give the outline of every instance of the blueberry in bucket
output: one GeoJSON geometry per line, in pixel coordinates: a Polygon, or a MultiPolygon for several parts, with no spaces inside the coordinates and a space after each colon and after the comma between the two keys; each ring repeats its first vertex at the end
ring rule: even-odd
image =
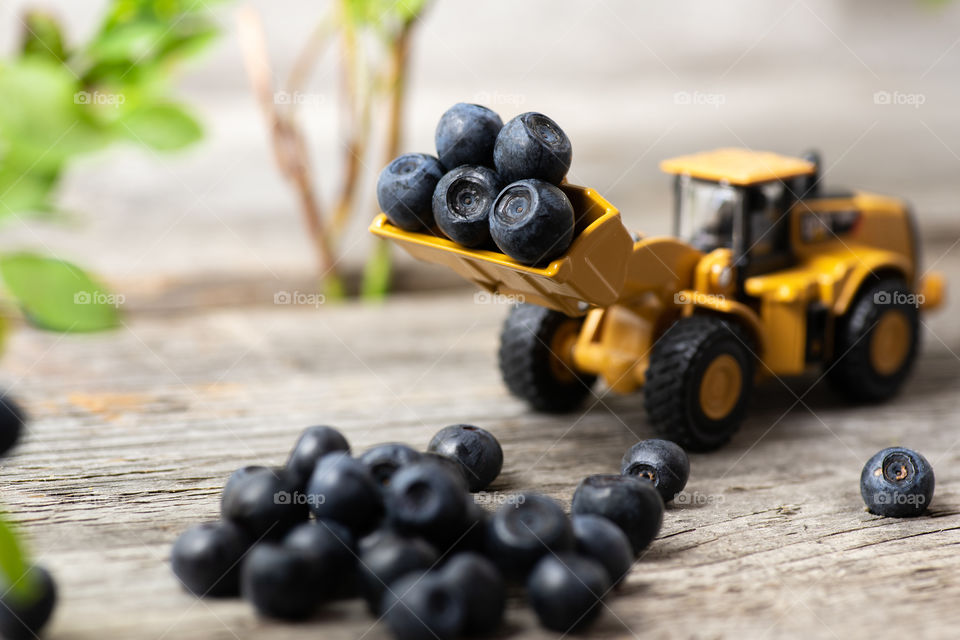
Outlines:
{"type": "Polygon", "coordinates": [[[435,140],[439,159],[444,166],[451,168],[466,164],[492,166],[494,145],[503,125],[501,118],[492,110],[476,104],[458,103],[445,112],[438,123],[435,135],[435,140]]]}
{"type": "Polygon", "coordinates": [[[396,158],[380,172],[377,185],[377,195],[380,208],[394,225],[407,231],[420,231],[433,227],[432,197],[437,184],[444,173],[443,165],[435,157],[420,153],[407,153],[396,158]]]}
{"type": "Polygon", "coordinates": [[[489,221],[490,210],[502,186],[501,178],[491,169],[477,165],[463,165],[443,175],[434,192],[432,204],[434,217],[439,228],[448,237],[455,242],[469,248],[480,247],[488,243],[490,238],[489,221]]]}
{"type": "Polygon", "coordinates": [[[569,139],[556,122],[543,114],[532,112],[527,112],[512,119],[500,130],[494,149],[494,164],[498,173],[508,182],[525,179],[536,178],[556,185],[560,183],[569,169],[572,157],[572,147],[569,139]]]}
{"type": "Polygon", "coordinates": [[[560,256],[569,248],[574,235],[575,217],[573,206],[565,194],[557,187],[541,180],[531,179],[515,182],[507,186],[498,196],[490,214],[490,235],[501,251],[522,264],[529,265],[543,265],[560,256]]]}

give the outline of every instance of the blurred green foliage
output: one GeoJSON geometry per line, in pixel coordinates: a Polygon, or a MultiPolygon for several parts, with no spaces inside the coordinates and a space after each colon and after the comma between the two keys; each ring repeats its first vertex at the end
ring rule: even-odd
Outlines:
{"type": "Polygon", "coordinates": [[[23,578],[29,575],[28,568],[24,552],[6,515],[0,511],[0,590],[5,593],[8,589],[14,591],[23,599],[31,599],[36,586],[23,578]]]}
{"type": "MultiPolygon", "coordinates": [[[[56,188],[70,161],[124,140],[162,151],[182,148],[200,139],[203,130],[186,108],[171,98],[170,81],[178,64],[210,43],[217,31],[209,10],[210,0],[112,0],[98,29],[87,42],[71,44],[54,16],[35,10],[24,15],[22,44],[16,55],[0,61],[0,222],[9,217],[54,212],[56,188]]],[[[41,327],[93,330],[116,324],[116,309],[109,304],[98,310],[102,322],[92,322],[91,306],[40,301],[36,289],[61,296],[72,280],[77,292],[91,283],[79,267],[33,255],[27,263],[23,255],[3,260],[2,274],[11,293],[41,327]],[[49,286],[53,272],[58,274],[56,287],[49,286]],[[17,282],[8,280],[16,272],[17,282]]]]}

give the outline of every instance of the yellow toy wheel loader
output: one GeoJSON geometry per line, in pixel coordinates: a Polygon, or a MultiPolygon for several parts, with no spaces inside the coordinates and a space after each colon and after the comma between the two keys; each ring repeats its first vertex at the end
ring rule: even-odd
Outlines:
{"type": "Polygon", "coordinates": [[[496,251],[463,248],[435,232],[408,232],[393,226],[382,213],[372,223],[371,232],[397,242],[417,259],[447,266],[487,291],[524,300],[510,311],[503,328],[498,361],[508,390],[540,411],[567,411],[581,404],[598,376],[615,392],[630,392],[642,387],[649,420],[661,435],[693,450],[712,450],[726,443],[742,422],[754,383],[768,377],[796,376],[820,366],[832,386],[852,401],[879,402],[895,394],[907,376],[918,352],[919,312],[941,304],[944,279],[938,274],[920,275],[918,241],[912,213],[902,200],[862,192],[821,189],[815,153],[800,158],[742,149],[723,149],[666,160],[661,168],[675,177],[675,237],[647,237],[627,232],[616,209],[593,189],[561,184],[576,212],[575,240],[565,254],[544,267],[525,266],[496,251]]]}

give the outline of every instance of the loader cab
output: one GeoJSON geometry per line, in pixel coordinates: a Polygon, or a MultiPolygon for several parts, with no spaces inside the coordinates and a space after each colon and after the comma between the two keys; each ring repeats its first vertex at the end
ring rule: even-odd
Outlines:
{"type": "Polygon", "coordinates": [[[806,160],[741,149],[723,149],[665,161],[662,165],[665,171],[675,174],[675,235],[706,254],[721,248],[729,250],[740,282],[749,277],[789,267],[795,260],[790,247],[790,225],[789,212],[815,175],[816,165],[806,160]]]}

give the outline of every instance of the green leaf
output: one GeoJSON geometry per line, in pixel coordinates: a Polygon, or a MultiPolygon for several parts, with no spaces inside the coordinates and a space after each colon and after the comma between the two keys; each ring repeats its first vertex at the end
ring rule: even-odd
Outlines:
{"type": "Polygon", "coordinates": [[[157,104],[139,107],[120,119],[118,129],[120,134],[159,150],[168,150],[179,149],[197,141],[202,137],[202,129],[197,121],[180,107],[172,104],[157,104]]]}
{"type": "Polygon", "coordinates": [[[51,212],[54,208],[51,199],[57,176],[28,170],[21,173],[18,169],[0,165],[0,219],[19,213],[30,213],[51,212]]]}
{"type": "Polygon", "coordinates": [[[126,61],[135,62],[154,57],[167,34],[170,27],[160,22],[137,21],[121,25],[102,33],[91,42],[86,52],[90,57],[99,62],[111,62],[126,61]]]}
{"type": "Polygon", "coordinates": [[[58,21],[51,15],[43,11],[31,10],[23,18],[24,36],[21,52],[25,55],[36,56],[61,63],[67,59],[62,32],[58,21]]]}
{"type": "Polygon", "coordinates": [[[429,0],[401,0],[394,5],[394,10],[403,22],[408,22],[417,18],[425,9],[429,0]]]}
{"type": "Polygon", "coordinates": [[[37,586],[31,581],[22,579],[28,574],[29,568],[22,548],[5,514],[0,511],[0,578],[1,592],[5,592],[9,588],[23,599],[30,599],[33,592],[37,586]]]}
{"type": "Polygon", "coordinates": [[[10,64],[0,64],[0,140],[3,167],[8,170],[37,171],[50,174],[60,170],[65,160],[71,156],[99,149],[107,143],[107,137],[90,119],[85,112],[84,95],[78,91],[78,81],[66,67],[45,59],[27,57],[10,64]]]}
{"type": "Polygon", "coordinates": [[[17,253],[0,256],[0,273],[11,294],[23,309],[26,316],[35,325],[46,330],[78,332],[102,330],[116,326],[119,321],[118,307],[123,297],[111,295],[104,286],[76,266],[68,262],[29,253],[17,253]]]}

